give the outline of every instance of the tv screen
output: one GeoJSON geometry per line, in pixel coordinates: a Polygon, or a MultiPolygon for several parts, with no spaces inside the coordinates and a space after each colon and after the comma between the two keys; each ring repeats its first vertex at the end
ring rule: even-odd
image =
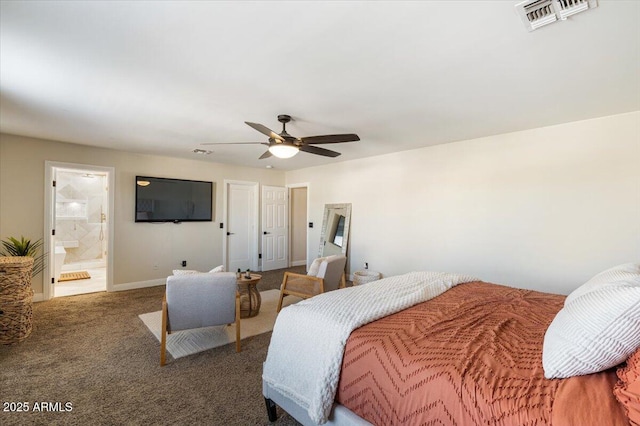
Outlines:
{"type": "Polygon", "coordinates": [[[136,176],[136,200],[135,222],[175,222],[200,221],[212,221],[212,194],[213,186],[212,182],[187,180],[141,176],[136,176]]]}

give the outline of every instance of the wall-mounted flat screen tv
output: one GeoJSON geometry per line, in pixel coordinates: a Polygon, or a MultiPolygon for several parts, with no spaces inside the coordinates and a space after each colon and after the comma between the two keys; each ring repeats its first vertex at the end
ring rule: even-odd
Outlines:
{"type": "Polygon", "coordinates": [[[213,186],[212,182],[140,176],[136,176],[135,194],[135,222],[169,222],[212,221],[212,206],[213,186]]]}

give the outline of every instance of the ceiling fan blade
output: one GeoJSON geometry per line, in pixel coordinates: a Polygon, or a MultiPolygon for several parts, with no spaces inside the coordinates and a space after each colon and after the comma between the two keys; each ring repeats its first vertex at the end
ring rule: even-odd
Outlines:
{"type": "Polygon", "coordinates": [[[199,145],[233,145],[252,144],[260,144],[269,146],[268,145],[270,144],[263,142],[232,142],[228,143],[202,143],[199,145]]]}
{"type": "Polygon", "coordinates": [[[248,122],[245,121],[245,125],[246,124],[258,131],[268,136],[273,139],[278,139],[276,140],[284,141],[284,138],[283,138],[278,134],[265,126],[261,124],[256,123],[248,122]]]}
{"type": "Polygon", "coordinates": [[[299,138],[303,143],[310,144],[323,144],[332,143],[351,142],[361,140],[357,134],[337,134],[335,135],[326,135],[314,136],[299,138]]]}
{"type": "Polygon", "coordinates": [[[335,151],[334,151],[318,147],[306,145],[299,146],[299,150],[305,152],[319,155],[329,157],[337,157],[341,155],[342,154],[335,151]]]}
{"type": "Polygon", "coordinates": [[[259,159],[264,159],[268,158],[272,156],[272,153],[268,150],[260,156],[259,159]]]}

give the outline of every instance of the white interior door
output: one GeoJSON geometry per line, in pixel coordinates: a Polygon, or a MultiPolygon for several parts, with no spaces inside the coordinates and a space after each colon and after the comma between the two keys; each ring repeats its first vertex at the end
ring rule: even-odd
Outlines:
{"type": "Polygon", "coordinates": [[[49,256],[44,275],[43,299],[47,300],[55,296],[55,285],[58,280],[62,264],[59,260],[60,258],[56,251],[56,237],[55,233],[56,217],[56,191],[57,167],[47,167],[45,172],[48,176],[45,182],[46,191],[48,192],[45,203],[45,234],[49,237],[48,252],[54,254],[49,256]]]}
{"type": "Polygon", "coordinates": [[[262,186],[262,271],[266,271],[285,268],[289,267],[288,260],[288,210],[287,189],[284,187],[262,186]]]}
{"type": "Polygon", "coordinates": [[[257,183],[230,182],[226,184],[227,193],[226,202],[226,267],[228,271],[237,271],[238,268],[243,271],[247,269],[257,270],[257,183]]]}

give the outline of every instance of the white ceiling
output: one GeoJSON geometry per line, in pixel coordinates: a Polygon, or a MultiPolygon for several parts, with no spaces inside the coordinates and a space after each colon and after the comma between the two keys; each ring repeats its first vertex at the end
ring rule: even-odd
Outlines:
{"type": "Polygon", "coordinates": [[[528,33],[514,9],[515,1],[336,2],[272,2],[2,1],[0,11],[0,132],[113,148],[241,165],[289,170],[427,146],[632,111],[640,109],[640,1],[599,0],[599,7],[528,33]],[[201,143],[266,141],[266,137],[245,125],[244,121],[257,122],[279,132],[278,114],[290,114],[295,120],[287,126],[288,132],[297,137],[337,133],[357,133],[362,141],[325,146],[343,153],[334,159],[303,153],[291,159],[257,160],[266,148],[260,145],[228,145],[205,147],[201,143]],[[191,153],[194,148],[209,148],[215,152],[206,157],[191,153]]]}

